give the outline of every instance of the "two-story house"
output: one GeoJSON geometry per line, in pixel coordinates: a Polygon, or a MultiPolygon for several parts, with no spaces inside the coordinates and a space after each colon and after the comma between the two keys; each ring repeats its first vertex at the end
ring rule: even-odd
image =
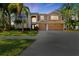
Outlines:
{"type": "Polygon", "coordinates": [[[39,28],[39,30],[63,30],[64,28],[64,20],[63,20],[61,15],[60,12],[56,11],[54,12],[52,12],[48,14],[43,14],[35,13],[31,13],[31,27],[34,28],[34,26],[38,26],[39,28]]]}

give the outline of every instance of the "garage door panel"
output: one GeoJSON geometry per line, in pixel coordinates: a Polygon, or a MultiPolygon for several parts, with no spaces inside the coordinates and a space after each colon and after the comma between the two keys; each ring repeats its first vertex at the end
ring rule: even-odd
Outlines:
{"type": "Polygon", "coordinates": [[[45,23],[39,23],[39,30],[46,30],[46,26],[45,23]]]}
{"type": "Polygon", "coordinates": [[[48,30],[63,30],[63,24],[48,24],[48,30]]]}

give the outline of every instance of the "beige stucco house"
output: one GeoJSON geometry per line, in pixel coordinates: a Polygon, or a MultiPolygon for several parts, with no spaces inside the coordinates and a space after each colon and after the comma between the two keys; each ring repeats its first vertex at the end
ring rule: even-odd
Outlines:
{"type": "Polygon", "coordinates": [[[43,14],[35,13],[31,13],[31,27],[34,28],[34,26],[38,26],[39,28],[39,30],[63,30],[64,28],[64,20],[63,20],[61,15],[60,12],[56,11],[55,11],[53,12],[52,12],[48,14],[43,14]]]}

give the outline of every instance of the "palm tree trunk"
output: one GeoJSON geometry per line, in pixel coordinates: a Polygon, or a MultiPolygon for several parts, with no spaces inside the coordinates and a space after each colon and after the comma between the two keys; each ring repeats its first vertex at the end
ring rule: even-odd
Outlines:
{"type": "MultiPolygon", "coordinates": [[[[19,15],[15,14],[15,21],[18,20],[18,16],[19,15]]],[[[18,26],[15,22],[15,28],[16,30],[18,26]]]]}
{"type": "Polygon", "coordinates": [[[4,15],[4,10],[2,8],[2,21],[3,27],[3,31],[5,31],[5,26],[6,28],[5,23],[6,25],[4,18],[5,20],[4,15]]]}
{"type": "Polygon", "coordinates": [[[24,23],[22,18],[22,32],[24,32],[24,23]]]}
{"type": "Polygon", "coordinates": [[[11,28],[11,18],[10,13],[8,13],[9,19],[9,31],[11,28]]]}

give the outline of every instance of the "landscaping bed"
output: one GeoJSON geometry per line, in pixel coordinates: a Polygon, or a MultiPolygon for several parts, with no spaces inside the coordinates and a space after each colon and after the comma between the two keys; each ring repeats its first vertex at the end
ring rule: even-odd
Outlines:
{"type": "Polygon", "coordinates": [[[19,31],[3,31],[5,32],[0,32],[0,36],[33,36],[37,35],[37,32],[35,31],[27,31],[23,32],[19,31]]]}
{"type": "Polygon", "coordinates": [[[31,39],[16,39],[14,40],[8,39],[6,40],[0,40],[0,56],[15,56],[20,54],[23,50],[31,45],[35,40],[31,39]]]}
{"type": "Polygon", "coordinates": [[[79,32],[79,30],[64,30],[64,32],[79,32]]]}

